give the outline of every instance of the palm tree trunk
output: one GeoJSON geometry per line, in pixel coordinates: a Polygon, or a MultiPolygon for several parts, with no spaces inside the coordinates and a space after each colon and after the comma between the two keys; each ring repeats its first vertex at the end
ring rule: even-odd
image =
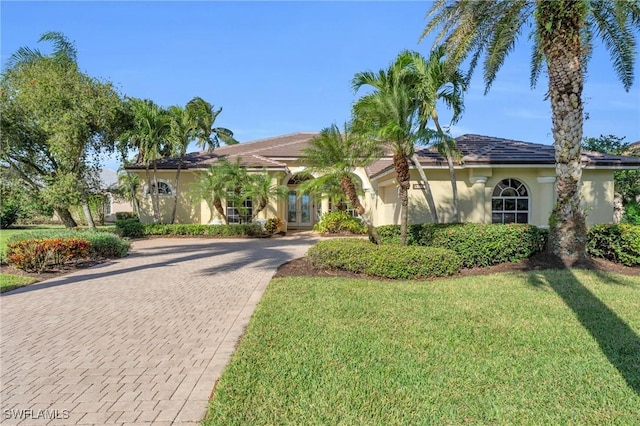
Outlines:
{"type": "Polygon", "coordinates": [[[54,210],[59,218],[67,228],[75,228],[78,226],[76,222],[73,218],[69,210],[65,207],[66,208],[54,208],[54,210]]]}
{"type": "Polygon", "coordinates": [[[131,193],[131,199],[133,206],[135,214],[139,217],[140,217],[140,209],[139,202],[137,196],[137,192],[132,178],[128,170],[125,170],[131,193]]]}
{"type": "Polygon", "coordinates": [[[421,164],[420,164],[418,156],[414,153],[411,158],[414,165],[418,171],[421,178],[424,184],[424,192],[427,203],[432,214],[433,222],[437,225],[439,222],[438,216],[435,203],[433,196],[428,179],[421,164]]]}
{"type": "Polygon", "coordinates": [[[173,203],[172,210],[169,223],[172,224],[174,223],[177,210],[178,198],[178,188],[180,173],[182,168],[185,152],[181,152],[181,153],[176,173],[176,177],[174,181],[174,186],[173,203]]]}
{"type": "Polygon", "coordinates": [[[583,123],[583,105],[582,101],[583,79],[583,50],[581,40],[581,30],[585,12],[582,2],[565,2],[559,12],[556,2],[537,1],[537,8],[540,14],[537,18],[538,31],[542,36],[541,45],[547,62],[549,81],[549,93],[551,104],[556,166],[556,190],[557,198],[549,220],[550,231],[547,250],[553,255],[574,260],[586,257],[586,228],[585,217],[581,207],[581,199],[580,188],[582,175],[581,160],[581,147],[583,123]],[[554,22],[551,32],[544,26],[548,22],[554,22]]]}
{"type": "Polygon", "coordinates": [[[450,180],[452,188],[453,206],[453,213],[454,223],[460,223],[459,200],[457,188],[457,182],[453,160],[453,155],[449,141],[446,137],[439,123],[438,116],[434,108],[432,112],[432,118],[439,134],[441,137],[444,151],[448,166],[450,176],[450,180]]]}
{"type": "Polygon", "coordinates": [[[161,214],[160,209],[159,196],[157,176],[157,164],[155,158],[153,161],[153,182],[151,194],[152,198],[152,202],[154,213],[154,223],[161,223],[161,214]]]}
{"type": "Polygon", "coordinates": [[[228,222],[226,214],[224,208],[220,199],[216,197],[213,203],[216,210],[224,220],[225,224],[228,224],[228,222]]]}
{"type": "Polygon", "coordinates": [[[410,181],[409,166],[407,156],[403,153],[396,152],[393,157],[397,183],[399,188],[399,196],[401,204],[400,219],[400,242],[402,246],[406,245],[408,224],[408,190],[410,186],[410,181]]]}
{"type": "Polygon", "coordinates": [[[367,227],[368,234],[370,238],[375,244],[379,245],[381,241],[378,233],[367,214],[357,195],[357,192],[354,184],[350,176],[344,175],[341,180],[341,186],[346,196],[353,207],[367,227]]]}

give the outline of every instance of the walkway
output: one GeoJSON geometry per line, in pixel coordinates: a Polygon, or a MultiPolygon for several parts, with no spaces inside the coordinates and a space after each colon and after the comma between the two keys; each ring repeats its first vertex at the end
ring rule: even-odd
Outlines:
{"type": "Polygon", "coordinates": [[[213,387],[227,363],[255,308],[278,265],[304,254],[314,240],[307,235],[266,239],[155,239],[134,242],[132,253],[126,258],[6,293],[0,297],[0,371],[0,424],[168,424],[195,425],[205,416],[207,403],[213,387]]]}

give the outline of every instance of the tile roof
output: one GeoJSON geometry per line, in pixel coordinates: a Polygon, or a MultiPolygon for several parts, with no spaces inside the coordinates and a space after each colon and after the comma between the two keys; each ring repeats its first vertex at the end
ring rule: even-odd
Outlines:
{"type": "MultiPolygon", "coordinates": [[[[190,153],[185,156],[183,164],[184,169],[205,168],[213,164],[220,158],[226,158],[233,162],[239,157],[243,166],[254,168],[283,168],[287,166],[286,161],[301,157],[301,151],[317,133],[296,133],[287,135],[217,148],[213,151],[205,151],[190,153]]],[[[555,165],[554,146],[471,134],[466,134],[456,138],[458,148],[463,155],[458,165],[467,166],[523,165],[555,165]]],[[[582,162],[584,166],[609,166],[640,167],[640,158],[611,155],[588,151],[583,151],[582,162]]],[[[441,168],[447,166],[446,160],[434,147],[416,149],[416,154],[424,168],[441,168]]],[[[367,173],[372,177],[383,174],[394,167],[391,151],[387,150],[386,155],[366,168],[367,173]]],[[[157,168],[162,169],[175,169],[179,163],[177,157],[158,160],[157,168]]],[[[132,170],[142,166],[131,166],[132,170]]]]}

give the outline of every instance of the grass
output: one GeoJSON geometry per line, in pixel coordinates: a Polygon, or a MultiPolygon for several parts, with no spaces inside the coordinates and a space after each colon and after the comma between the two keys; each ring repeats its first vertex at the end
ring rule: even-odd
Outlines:
{"type": "Polygon", "coordinates": [[[573,270],[550,270],[420,282],[384,282],[335,278],[285,278],[273,280],[264,295],[237,350],[217,386],[204,424],[635,424],[640,422],[640,278],[573,270]]]}
{"type": "Polygon", "coordinates": [[[32,283],[36,281],[34,278],[14,275],[8,274],[0,274],[0,293],[2,293],[24,286],[32,283]]]}

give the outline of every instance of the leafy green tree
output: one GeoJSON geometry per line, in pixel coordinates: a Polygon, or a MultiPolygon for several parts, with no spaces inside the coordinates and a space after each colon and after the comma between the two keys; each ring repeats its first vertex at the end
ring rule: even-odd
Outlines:
{"type": "MultiPolygon", "coordinates": [[[[614,135],[601,135],[598,137],[585,137],[582,146],[586,150],[617,155],[626,155],[633,154],[630,150],[632,144],[624,141],[626,137],[618,137],[614,135]]],[[[614,172],[614,177],[615,189],[622,197],[625,204],[640,202],[640,170],[623,170],[614,172]]],[[[640,151],[637,155],[640,156],[640,151]]]]}
{"type": "Polygon", "coordinates": [[[66,226],[73,227],[77,225],[69,210],[71,206],[82,205],[89,223],[93,223],[88,205],[90,196],[95,187],[102,153],[113,150],[117,112],[121,105],[121,99],[110,83],[101,81],[80,72],[77,65],[75,46],[60,33],[50,32],[43,35],[39,41],[51,41],[55,47],[53,53],[47,56],[35,49],[21,48],[9,59],[7,71],[2,75],[0,99],[2,110],[0,136],[2,149],[0,155],[2,162],[13,170],[45,203],[53,208],[66,226]]]}
{"type": "Polygon", "coordinates": [[[535,85],[544,63],[548,77],[548,95],[551,105],[556,164],[556,202],[549,221],[550,229],[548,249],[554,255],[575,258],[586,258],[586,233],[585,216],[580,206],[581,150],[584,117],[582,95],[587,63],[593,49],[593,40],[597,37],[601,39],[609,52],[616,73],[627,91],[632,84],[636,46],[637,30],[640,26],[640,4],[637,0],[625,1],[578,0],[531,1],[438,0],[433,4],[427,15],[428,21],[422,37],[436,32],[435,44],[446,45],[448,58],[456,65],[470,57],[469,75],[483,57],[485,92],[489,90],[506,57],[515,47],[517,38],[528,29],[532,30],[528,38],[533,41],[531,68],[531,85],[535,85]]]}
{"type": "Polygon", "coordinates": [[[354,172],[357,167],[365,167],[369,165],[376,159],[380,157],[380,146],[375,140],[353,133],[349,124],[345,123],[342,133],[336,124],[322,130],[319,135],[313,138],[303,152],[310,172],[318,172],[322,174],[319,178],[308,181],[320,184],[320,190],[325,190],[334,182],[338,183],[345,197],[366,225],[369,235],[376,244],[380,244],[380,238],[358,197],[358,192],[354,180],[354,172]]]}

